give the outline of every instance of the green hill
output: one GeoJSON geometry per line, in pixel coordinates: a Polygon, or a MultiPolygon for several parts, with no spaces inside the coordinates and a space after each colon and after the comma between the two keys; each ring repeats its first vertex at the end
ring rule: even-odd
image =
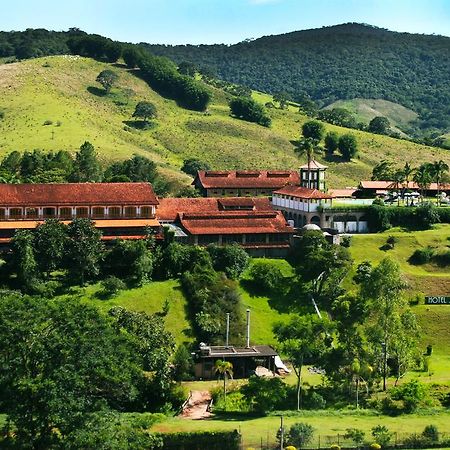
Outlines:
{"type": "Polygon", "coordinates": [[[450,38],[444,36],[424,35],[393,32],[366,24],[349,23],[340,25],[262,37],[255,40],[241,42],[234,45],[144,45],[150,52],[168,57],[176,61],[190,61],[217,73],[220,78],[266,92],[287,91],[296,101],[307,95],[324,107],[337,100],[345,100],[357,98],[387,100],[398,103],[419,113],[422,128],[436,128],[449,131],[450,119],[448,108],[450,101],[450,81],[448,68],[450,61],[450,38]]]}
{"type": "Polygon", "coordinates": [[[330,109],[339,107],[347,109],[354,114],[357,121],[367,124],[375,117],[379,116],[383,116],[388,118],[391,124],[391,128],[395,131],[399,132],[403,135],[407,134],[413,121],[417,120],[418,114],[410,109],[406,108],[399,104],[384,100],[376,99],[369,99],[355,98],[357,99],[345,100],[339,100],[329,105],[323,109],[330,109]]]}
{"type": "MultiPolygon", "coordinates": [[[[299,136],[300,127],[307,118],[292,110],[271,109],[272,125],[270,129],[230,117],[228,103],[229,96],[222,91],[213,88],[214,100],[205,114],[179,108],[174,101],[163,98],[155,92],[133,72],[120,65],[110,65],[86,58],[71,56],[56,56],[28,60],[18,63],[0,65],[0,109],[4,110],[5,116],[0,122],[0,156],[14,150],[22,151],[37,148],[48,150],[66,149],[74,152],[86,139],[94,144],[103,162],[125,158],[135,153],[148,156],[156,162],[166,176],[188,183],[190,179],[179,171],[184,159],[194,157],[207,161],[211,166],[219,169],[248,168],[297,168],[301,161],[295,156],[293,143],[299,136]],[[144,99],[153,102],[158,110],[158,118],[153,128],[144,131],[133,128],[132,113],[137,102],[144,99]],[[109,96],[104,96],[95,79],[99,72],[109,66],[119,74],[118,85],[109,96]]],[[[341,133],[351,132],[356,135],[361,150],[359,159],[343,163],[338,155],[325,162],[329,167],[329,186],[354,186],[361,179],[370,177],[372,167],[382,159],[396,160],[400,166],[406,161],[412,161],[416,165],[426,161],[443,159],[450,163],[450,154],[446,151],[409,142],[326,124],[326,128],[341,133]]],[[[259,95],[260,100],[264,101],[265,95],[259,95]]]]}

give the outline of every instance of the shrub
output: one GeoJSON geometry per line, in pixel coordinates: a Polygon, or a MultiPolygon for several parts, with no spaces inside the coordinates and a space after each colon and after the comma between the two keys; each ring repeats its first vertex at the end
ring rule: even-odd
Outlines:
{"type": "Polygon", "coordinates": [[[434,254],[433,260],[440,266],[444,266],[442,267],[449,266],[450,264],[450,249],[445,249],[447,250],[440,251],[434,254]]]}
{"type": "Polygon", "coordinates": [[[409,382],[402,385],[391,390],[391,395],[392,399],[397,400],[403,401],[405,411],[410,412],[414,411],[426,398],[428,393],[425,385],[421,383],[417,380],[413,380],[409,382]]]}
{"type": "Polygon", "coordinates": [[[341,241],[340,245],[343,247],[348,248],[351,246],[351,242],[352,238],[351,236],[344,236],[341,241]]]}
{"type": "Polygon", "coordinates": [[[185,345],[180,344],[175,352],[173,362],[174,370],[173,374],[176,381],[182,381],[191,380],[193,377],[193,362],[192,357],[185,345]]]}
{"type": "Polygon", "coordinates": [[[250,270],[250,274],[253,283],[255,287],[264,291],[272,291],[277,289],[281,284],[283,280],[283,275],[281,271],[277,265],[270,261],[256,261],[252,266],[250,270]]]}
{"type": "Polygon", "coordinates": [[[381,449],[381,445],[377,443],[373,443],[370,445],[370,449],[373,450],[379,450],[381,449]]]}
{"type": "Polygon", "coordinates": [[[101,291],[101,295],[107,298],[117,295],[120,291],[126,289],[126,286],[124,282],[120,279],[114,276],[109,276],[101,282],[102,289],[101,291]]]}
{"type": "Polygon", "coordinates": [[[345,439],[351,439],[355,444],[358,448],[363,444],[365,436],[365,432],[362,430],[354,428],[348,428],[350,429],[346,429],[346,432],[344,436],[345,439]]]}
{"type": "Polygon", "coordinates": [[[397,242],[398,244],[398,240],[399,241],[397,237],[390,235],[387,239],[387,243],[392,245],[394,247],[397,242]]]}
{"type": "Polygon", "coordinates": [[[432,442],[438,442],[439,440],[439,435],[438,428],[434,425],[430,424],[432,425],[427,425],[424,429],[422,433],[422,436],[432,442]]]}
{"type": "Polygon", "coordinates": [[[242,387],[241,391],[254,411],[263,413],[282,408],[287,396],[287,387],[280,378],[266,378],[253,376],[249,378],[248,384],[242,387]]]}
{"type": "Polygon", "coordinates": [[[288,436],[288,440],[289,444],[292,444],[300,448],[301,448],[311,442],[312,438],[314,434],[314,429],[311,425],[306,423],[300,422],[301,423],[296,423],[291,426],[289,430],[288,436]]]}
{"type": "MultiPolygon", "coordinates": [[[[387,447],[391,439],[392,435],[392,434],[385,425],[378,425],[374,427],[371,430],[372,435],[377,441],[378,448],[380,448],[379,446],[383,447],[383,448],[387,447]]],[[[370,448],[373,448],[372,445],[374,445],[373,443],[370,448]]],[[[374,449],[375,450],[376,446],[374,449]]]]}
{"type": "Polygon", "coordinates": [[[238,279],[247,266],[249,261],[249,257],[246,251],[242,247],[237,244],[223,246],[211,245],[207,248],[210,255],[215,270],[224,272],[230,279],[238,279]]]}
{"type": "Polygon", "coordinates": [[[229,104],[231,113],[234,116],[239,118],[250,122],[254,122],[264,126],[269,127],[271,123],[271,119],[267,114],[263,106],[249,97],[238,97],[231,100],[229,104]]]}
{"type": "Polygon", "coordinates": [[[430,228],[434,224],[440,222],[440,217],[436,207],[431,203],[428,202],[416,208],[415,213],[416,211],[416,221],[417,225],[421,228],[426,229],[430,228]]]}
{"type": "Polygon", "coordinates": [[[53,121],[51,120],[45,120],[43,124],[45,126],[52,125],[53,123],[53,121]]]}
{"type": "Polygon", "coordinates": [[[434,250],[432,247],[428,246],[420,249],[416,249],[410,258],[410,262],[418,265],[425,264],[431,262],[432,259],[434,255],[434,250]]]}

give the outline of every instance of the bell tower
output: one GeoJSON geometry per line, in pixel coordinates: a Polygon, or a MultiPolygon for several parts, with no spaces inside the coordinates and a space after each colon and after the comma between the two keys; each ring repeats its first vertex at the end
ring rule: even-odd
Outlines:
{"type": "Polygon", "coordinates": [[[303,187],[320,190],[321,191],[326,191],[325,173],[327,168],[327,166],[321,164],[315,160],[311,160],[310,164],[305,164],[300,167],[300,185],[303,187]]]}

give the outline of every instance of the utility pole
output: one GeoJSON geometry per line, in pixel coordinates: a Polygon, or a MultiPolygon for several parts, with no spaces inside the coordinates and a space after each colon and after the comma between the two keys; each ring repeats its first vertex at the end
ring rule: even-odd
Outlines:
{"type": "Polygon", "coordinates": [[[280,434],[280,450],[283,450],[284,448],[284,431],[283,420],[283,416],[280,416],[280,430],[279,428],[280,434]]]}
{"type": "Polygon", "coordinates": [[[386,391],[386,385],[387,365],[387,347],[386,342],[383,342],[381,343],[383,355],[383,391],[386,391]]]}

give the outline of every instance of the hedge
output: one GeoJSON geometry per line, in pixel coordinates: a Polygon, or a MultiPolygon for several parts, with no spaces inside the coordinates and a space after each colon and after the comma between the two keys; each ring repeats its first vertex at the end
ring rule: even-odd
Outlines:
{"type": "Polygon", "coordinates": [[[241,436],[237,430],[229,432],[194,432],[188,433],[184,432],[164,434],[157,434],[157,436],[163,440],[163,448],[173,450],[239,450],[241,445],[241,436]]]}

